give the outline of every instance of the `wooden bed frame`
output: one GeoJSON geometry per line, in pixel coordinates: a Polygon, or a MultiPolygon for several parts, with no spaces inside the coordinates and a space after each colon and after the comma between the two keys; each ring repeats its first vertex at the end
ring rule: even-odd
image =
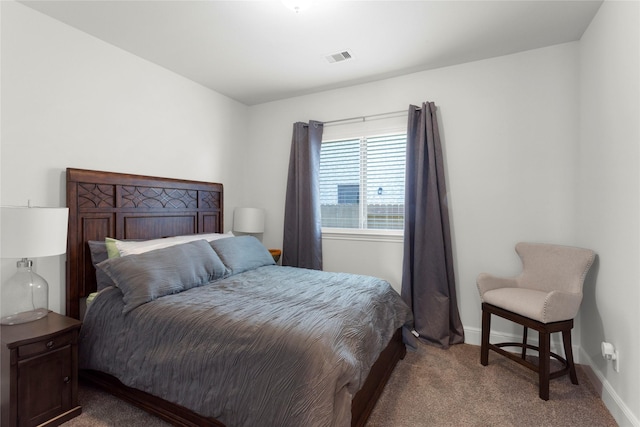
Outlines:
{"type": "MultiPolygon", "coordinates": [[[[88,244],[89,240],[103,240],[106,236],[121,239],[150,239],[178,235],[223,232],[223,188],[222,184],[77,169],[67,169],[67,205],[69,209],[69,218],[66,281],[66,315],[80,320],[83,312],[84,298],[96,290],[95,270],[92,264],[88,244]]],[[[93,371],[81,371],[81,378],[105,389],[109,392],[154,414],[174,425],[183,426],[224,426],[218,420],[203,417],[188,409],[135,389],[126,386],[110,375],[93,371]]],[[[373,366],[362,388],[352,399],[352,426],[364,426],[396,364],[407,353],[399,329],[373,366]]]]}

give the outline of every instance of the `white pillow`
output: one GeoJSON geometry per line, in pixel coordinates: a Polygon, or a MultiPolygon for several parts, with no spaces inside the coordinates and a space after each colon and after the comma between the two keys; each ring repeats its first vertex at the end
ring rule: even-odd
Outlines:
{"type": "Polygon", "coordinates": [[[124,256],[143,253],[176,245],[190,242],[198,240],[204,240],[211,241],[224,238],[233,237],[231,232],[223,233],[198,234],[178,236],[142,241],[122,241],[116,240],[115,243],[116,247],[120,253],[120,256],[124,256]]]}

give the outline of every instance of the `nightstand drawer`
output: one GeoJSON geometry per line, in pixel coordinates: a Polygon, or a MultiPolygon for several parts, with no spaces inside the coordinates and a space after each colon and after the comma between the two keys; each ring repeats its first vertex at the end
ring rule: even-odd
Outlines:
{"type": "Polygon", "coordinates": [[[58,335],[52,338],[34,343],[25,345],[18,347],[18,358],[21,359],[27,357],[54,350],[70,344],[73,342],[75,332],[69,332],[64,334],[58,335]]]}

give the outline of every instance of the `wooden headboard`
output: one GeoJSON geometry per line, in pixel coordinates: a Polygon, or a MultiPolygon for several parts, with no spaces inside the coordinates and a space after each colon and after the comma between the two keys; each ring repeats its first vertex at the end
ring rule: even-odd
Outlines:
{"type": "Polygon", "coordinates": [[[223,232],[223,188],[222,184],[77,169],[67,169],[66,177],[67,201],[69,216],[66,276],[66,314],[79,320],[81,313],[81,299],[96,291],[95,270],[91,262],[88,241],[112,237],[118,239],[148,239],[187,234],[223,232]]]}

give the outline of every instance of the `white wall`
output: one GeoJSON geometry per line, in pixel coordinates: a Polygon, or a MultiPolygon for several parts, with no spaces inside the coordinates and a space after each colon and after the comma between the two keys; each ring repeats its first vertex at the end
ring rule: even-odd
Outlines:
{"type": "MultiPolygon", "coordinates": [[[[64,172],[67,167],[82,168],[220,182],[224,183],[227,207],[225,226],[230,229],[232,208],[236,203],[242,170],[239,155],[246,133],[242,120],[249,109],[243,105],[17,3],[2,0],[2,45],[1,84],[2,88],[0,203],[24,206],[29,198],[35,206],[65,206],[64,172]]],[[[50,309],[64,314],[64,256],[36,259],[36,268],[50,283],[50,309]]],[[[2,280],[15,271],[15,261],[2,260],[2,280]]]]}
{"type": "MultiPolygon", "coordinates": [[[[483,270],[507,275],[516,273],[521,266],[513,248],[518,240],[529,240],[573,244],[574,196],[578,126],[577,43],[571,43],[498,58],[409,75],[403,77],[265,104],[251,107],[251,122],[247,166],[253,173],[247,177],[246,190],[254,204],[267,209],[267,224],[264,240],[268,246],[280,247],[282,241],[284,201],[292,122],[313,119],[322,121],[408,109],[409,105],[433,100],[438,107],[447,167],[460,309],[469,342],[479,342],[480,320],[480,303],[474,279],[483,270]]],[[[324,239],[325,269],[382,275],[398,289],[401,276],[402,244],[393,242],[339,241],[324,239]]],[[[512,325],[495,322],[495,329],[513,333],[512,325]]]]}
{"type": "Polygon", "coordinates": [[[580,139],[577,220],[577,238],[580,244],[595,249],[599,256],[595,278],[586,283],[580,319],[582,330],[582,358],[588,360],[604,386],[603,398],[620,425],[640,425],[640,270],[640,226],[640,186],[639,163],[640,149],[640,3],[605,1],[580,41],[580,139]],[[604,360],[601,355],[600,345],[602,341],[612,342],[620,353],[620,372],[615,372],[612,363],[604,360]]]}

